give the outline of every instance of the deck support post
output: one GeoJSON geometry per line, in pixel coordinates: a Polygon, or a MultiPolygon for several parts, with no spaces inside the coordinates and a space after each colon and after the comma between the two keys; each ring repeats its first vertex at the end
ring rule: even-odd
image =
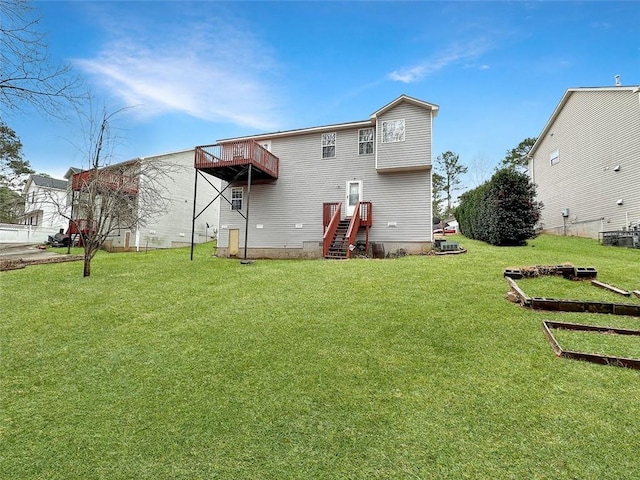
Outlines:
{"type": "Polygon", "coordinates": [[[69,240],[68,243],[67,254],[70,254],[71,248],[73,241],[72,231],[73,213],[75,202],[75,192],[76,191],[72,190],[71,209],[71,211],[68,226],[68,230],[67,232],[69,240]]]}
{"type": "Polygon", "coordinates": [[[245,228],[244,251],[244,255],[243,257],[246,261],[247,257],[247,245],[248,239],[249,219],[250,199],[251,195],[252,173],[252,164],[249,164],[248,171],[248,178],[247,201],[247,207],[245,219],[245,228]]]}
{"type": "Polygon", "coordinates": [[[199,171],[195,168],[195,175],[193,207],[192,223],[191,240],[191,248],[190,257],[191,261],[193,260],[194,248],[195,229],[196,213],[197,189],[199,171]]]}

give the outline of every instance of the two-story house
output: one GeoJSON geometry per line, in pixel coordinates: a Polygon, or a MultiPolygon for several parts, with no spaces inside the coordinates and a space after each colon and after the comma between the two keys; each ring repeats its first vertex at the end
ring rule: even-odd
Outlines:
{"type": "MultiPolygon", "coordinates": [[[[117,212],[120,219],[103,245],[107,251],[136,251],[150,249],[190,246],[192,239],[196,244],[209,241],[216,236],[218,225],[218,201],[204,214],[192,223],[192,214],[194,194],[193,171],[194,148],[161,154],[142,157],[103,167],[100,171],[104,176],[104,187],[107,191],[111,188],[119,190],[117,194],[122,196],[131,209],[117,212]]],[[[75,169],[69,171],[72,194],[74,201],[73,220],[70,231],[74,236],[91,228],[86,202],[81,201],[94,172],[75,169]]],[[[219,188],[220,180],[214,179],[211,185],[202,186],[203,194],[198,204],[200,209],[219,188]]],[[[91,205],[99,208],[99,200],[91,205]]],[[[116,194],[113,190],[110,195],[116,194]]]]}
{"type": "Polygon", "coordinates": [[[628,229],[640,224],[640,86],[613,86],[589,88],[570,88],[564,94],[529,153],[529,173],[533,183],[537,184],[537,197],[544,205],[541,221],[543,230],[550,233],[598,238],[601,232],[628,229]]]}
{"type": "Polygon", "coordinates": [[[366,120],[220,140],[214,145],[197,147],[195,157],[196,179],[205,176],[222,179],[218,254],[222,256],[240,256],[250,258],[345,258],[351,256],[357,244],[382,246],[387,253],[402,248],[409,253],[419,253],[429,249],[432,239],[431,178],[432,158],[432,126],[439,106],[403,95],[373,113],[366,120]]]}
{"type": "Polygon", "coordinates": [[[65,217],[70,210],[67,193],[68,181],[36,174],[32,174],[28,179],[23,189],[23,195],[25,199],[25,212],[19,223],[33,227],[33,238],[44,242],[49,235],[55,234],[61,229],[67,230],[68,221],[65,217]]]}

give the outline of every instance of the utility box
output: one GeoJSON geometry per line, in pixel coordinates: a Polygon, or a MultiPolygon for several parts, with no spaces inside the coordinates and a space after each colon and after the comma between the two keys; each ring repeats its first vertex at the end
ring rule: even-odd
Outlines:
{"type": "Polygon", "coordinates": [[[440,245],[440,250],[444,252],[452,251],[456,251],[459,250],[459,244],[456,242],[442,242],[440,245]]]}

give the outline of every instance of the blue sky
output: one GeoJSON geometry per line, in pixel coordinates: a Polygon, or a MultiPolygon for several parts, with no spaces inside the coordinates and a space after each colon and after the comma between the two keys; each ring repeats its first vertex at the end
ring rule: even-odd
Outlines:
{"type": "MultiPolygon", "coordinates": [[[[567,88],[612,85],[617,74],[624,85],[640,85],[640,2],[526,2],[435,2],[275,2],[43,1],[33,3],[42,17],[41,30],[46,34],[52,60],[72,64],[100,103],[112,111],[134,105],[114,120],[124,141],[117,146],[117,161],[163,153],[214,143],[222,138],[361,120],[403,93],[441,106],[434,124],[434,156],[450,149],[470,169],[464,179],[465,187],[474,187],[486,179],[506,152],[525,138],[538,135],[567,88]]],[[[6,118],[23,143],[23,152],[35,170],[60,178],[69,166],[87,166],[79,146],[84,141],[77,125],[42,117],[36,112],[6,118]]]]}

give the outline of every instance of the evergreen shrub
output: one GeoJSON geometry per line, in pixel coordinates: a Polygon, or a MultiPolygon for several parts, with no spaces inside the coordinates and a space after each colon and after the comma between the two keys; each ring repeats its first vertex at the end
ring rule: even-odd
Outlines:
{"type": "Polygon", "coordinates": [[[486,242],[493,245],[506,246],[525,245],[527,240],[536,236],[535,224],[540,220],[540,213],[543,205],[535,200],[535,186],[526,174],[519,172],[512,168],[504,168],[497,171],[489,181],[470,191],[464,193],[460,198],[460,203],[455,212],[461,233],[470,238],[486,242]]]}

